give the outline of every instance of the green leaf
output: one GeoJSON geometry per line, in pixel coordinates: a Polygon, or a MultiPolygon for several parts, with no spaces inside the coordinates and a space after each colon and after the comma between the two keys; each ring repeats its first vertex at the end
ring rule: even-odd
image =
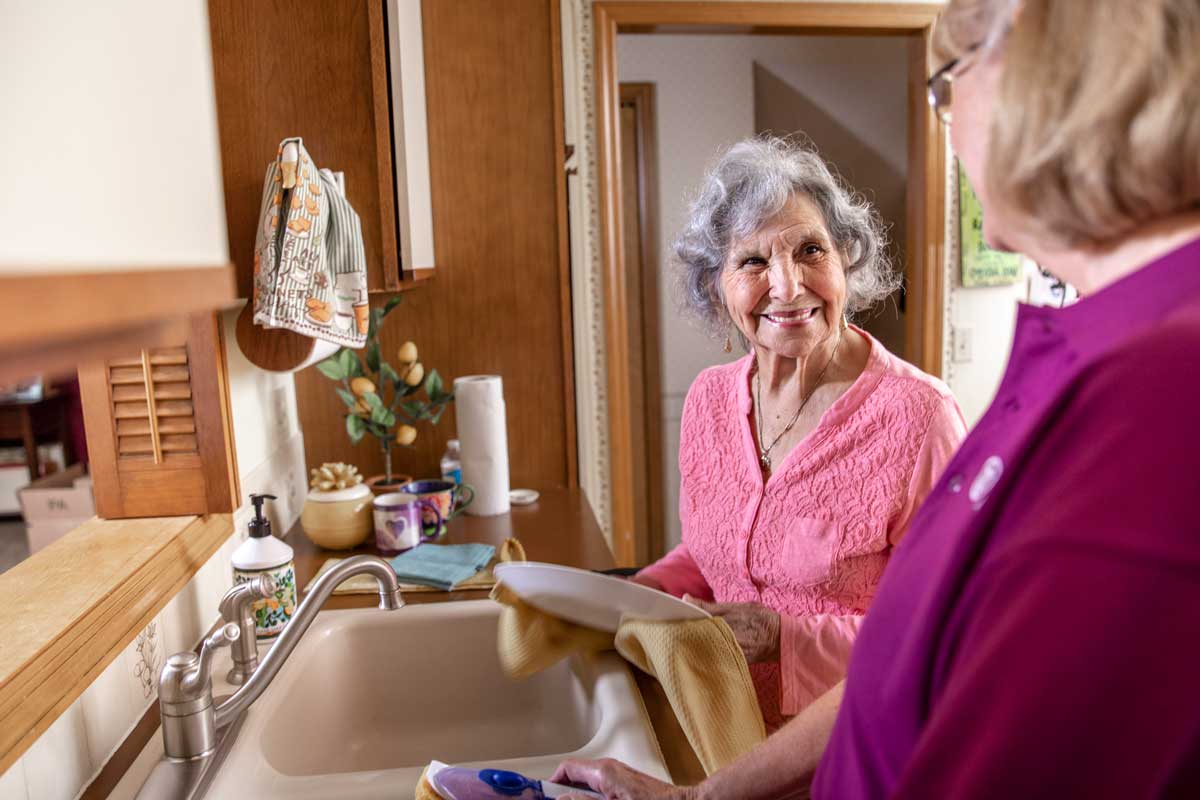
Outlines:
{"type": "Polygon", "coordinates": [[[338,356],[334,355],[320,362],[316,365],[319,372],[332,380],[342,380],[347,377],[340,363],[338,356]]]}
{"type": "Polygon", "coordinates": [[[401,408],[404,414],[412,420],[417,421],[427,418],[428,412],[423,403],[414,401],[401,403],[401,408]]]}
{"type": "Polygon", "coordinates": [[[337,358],[346,378],[362,376],[363,374],[361,363],[353,351],[347,348],[344,348],[338,352],[337,358]]]}
{"type": "Polygon", "coordinates": [[[401,303],[403,296],[398,294],[391,297],[384,306],[382,310],[383,312],[383,317],[385,317],[401,303]]]}
{"type": "Polygon", "coordinates": [[[379,373],[381,357],[379,341],[371,341],[367,348],[366,355],[366,365],[369,370],[374,373],[379,373]]]}
{"type": "Polygon", "coordinates": [[[435,368],[426,377],[424,386],[429,397],[436,402],[438,397],[442,394],[443,388],[443,380],[435,368]]]}
{"type": "Polygon", "coordinates": [[[372,411],[384,407],[382,400],[376,392],[365,392],[360,396],[372,411]]]}
{"type": "Polygon", "coordinates": [[[356,405],[356,398],[351,392],[339,387],[335,387],[335,390],[339,396],[347,406],[349,408],[353,411],[356,405]]]}
{"type": "Polygon", "coordinates": [[[346,417],[346,430],[353,444],[357,444],[363,437],[366,431],[366,423],[361,417],[351,414],[346,417]]]}
{"type": "Polygon", "coordinates": [[[370,433],[382,441],[391,439],[389,432],[381,425],[372,421],[365,421],[365,424],[370,433]]]}
{"type": "Polygon", "coordinates": [[[384,380],[390,381],[394,387],[402,385],[402,382],[398,374],[387,362],[381,362],[379,366],[379,371],[381,382],[384,380]]]}
{"type": "Polygon", "coordinates": [[[385,409],[385,415],[382,424],[389,428],[389,429],[395,425],[397,420],[395,413],[389,409],[385,409]]]}
{"type": "Polygon", "coordinates": [[[431,418],[432,425],[437,425],[447,408],[447,405],[442,405],[431,418]]]}

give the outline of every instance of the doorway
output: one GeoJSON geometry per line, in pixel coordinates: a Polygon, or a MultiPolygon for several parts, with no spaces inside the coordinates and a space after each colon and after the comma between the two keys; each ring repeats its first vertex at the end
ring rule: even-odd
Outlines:
{"type": "Polygon", "coordinates": [[[618,563],[637,566],[658,557],[677,542],[677,475],[678,420],[687,386],[702,367],[734,358],[697,331],[681,328],[668,295],[664,256],[688,189],[696,188],[706,163],[721,147],[760,132],[806,135],[852,186],[868,195],[891,225],[892,255],[905,280],[906,291],[856,320],[894,352],[934,375],[941,374],[941,264],[944,194],[943,132],[925,103],[924,81],[929,71],[928,39],[938,6],[923,4],[770,3],[752,4],[697,2],[637,3],[601,1],[594,5],[600,186],[605,292],[613,546],[618,563]],[[651,120],[661,111],[649,142],[659,137],[661,199],[657,220],[647,199],[646,156],[645,120],[630,105],[631,79],[650,100],[651,120]],[[859,104],[855,125],[829,112],[830,98],[856,84],[859,94],[874,94],[859,104]],[[653,52],[660,42],[665,72],[634,68],[633,51],[653,52]],[[690,105],[670,105],[681,84],[693,83],[690,105]],[[661,329],[655,374],[648,320],[661,329]],[[672,175],[671,169],[689,158],[695,163],[672,175]],[[657,471],[650,459],[657,438],[657,471]],[[648,285],[648,271],[655,271],[656,285],[648,285]],[[737,84],[723,95],[718,84],[737,84]],[[660,74],[678,78],[670,87],[660,74]]]}

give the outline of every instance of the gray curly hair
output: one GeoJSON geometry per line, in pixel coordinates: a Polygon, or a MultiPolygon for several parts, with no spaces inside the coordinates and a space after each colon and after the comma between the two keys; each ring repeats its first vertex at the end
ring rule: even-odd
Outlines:
{"type": "Polygon", "coordinates": [[[691,204],[688,219],[673,248],[680,275],[684,305],[716,332],[724,331],[728,320],[719,278],[734,238],[747,237],[784,208],[793,195],[807,196],[819,208],[832,239],[838,244],[845,261],[848,312],[865,310],[892,293],[900,284],[900,276],[892,271],[886,251],[887,239],[884,225],[873,206],[836,176],[812,145],[800,139],[764,135],[736,143],[721,154],[706,173],[701,188],[691,204]]]}

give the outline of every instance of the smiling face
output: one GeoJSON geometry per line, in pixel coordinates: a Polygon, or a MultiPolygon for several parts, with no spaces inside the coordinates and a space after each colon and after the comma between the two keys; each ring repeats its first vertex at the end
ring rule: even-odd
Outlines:
{"type": "Polygon", "coordinates": [[[725,305],[731,319],[748,341],[754,346],[787,358],[806,358],[839,330],[846,302],[846,285],[843,255],[832,239],[819,208],[806,196],[794,195],[785,207],[750,236],[732,242],[721,276],[725,305]]]}

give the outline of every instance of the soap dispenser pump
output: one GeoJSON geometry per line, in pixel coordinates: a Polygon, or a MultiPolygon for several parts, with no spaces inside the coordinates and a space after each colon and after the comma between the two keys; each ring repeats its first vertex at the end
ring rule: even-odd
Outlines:
{"type": "Polygon", "coordinates": [[[265,500],[275,500],[274,496],[267,494],[250,494],[250,500],[254,508],[254,518],[248,525],[249,537],[235,551],[232,558],[235,585],[248,582],[263,574],[269,575],[277,588],[273,597],[256,601],[253,607],[257,638],[262,639],[273,638],[281,632],[295,611],[297,600],[293,548],[272,535],[271,522],[262,514],[265,500]]]}

